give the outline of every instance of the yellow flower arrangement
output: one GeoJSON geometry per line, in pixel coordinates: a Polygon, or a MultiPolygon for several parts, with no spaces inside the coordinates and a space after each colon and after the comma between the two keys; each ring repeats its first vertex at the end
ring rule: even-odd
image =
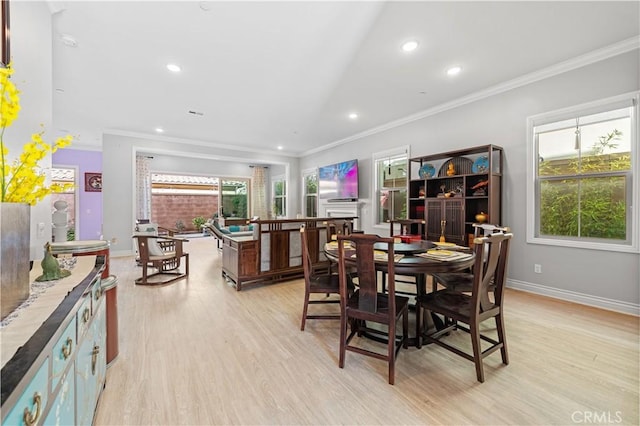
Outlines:
{"type": "Polygon", "coordinates": [[[4,137],[5,129],[10,126],[17,117],[20,110],[19,97],[19,92],[9,78],[13,72],[11,67],[0,68],[0,150],[1,154],[0,165],[0,201],[5,202],[26,203],[33,205],[51,193],[63,192],[72,188],[73,184],[56,184],[46,185],[46,175],[37,164],[49,153],[55,153],[57,149],[67,147],[72,141],[72,136],[68,135],[57,139],[52,146],[46,143],[42,138],[44,131],[33,134],[31,142],[24,145],[22,154],[10,164],[6,159],[8,151],[4,143],[4,137]]]}

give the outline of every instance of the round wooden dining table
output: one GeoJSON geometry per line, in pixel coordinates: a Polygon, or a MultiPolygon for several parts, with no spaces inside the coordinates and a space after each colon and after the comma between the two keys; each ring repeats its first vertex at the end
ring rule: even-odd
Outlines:
{"type": "MultiPolygon", "coordinates": [[[[394,243],[394,253],[396,257],[394,264],[395,275],[415,277],[416,291],[416,298],[427,293],[426,284],[428,275],[436,273],[453,272],[464,270],[472,266],[475,261],[475,255],[472,250],[455,246],[440,245],[431,241],[422,240],[409,243],[394,243]],[[450,260],[445,256],[440,258],[426,257],[425,253],[439,249],[454,253],[450,260]],[[467,256],[460,256],[455,253],[464,253],[467,256]]],[[[324,249],[325,255],[331,262],[338,263],[338,243],[334,241],[325,244],[324,249]]],[[[423,315],[427,324],[423,324],[423,333],[438,326],[439,319],[428,315],[423,315]]],[[[386,259],[375,260],[376,270],[383,272],[383,277],[387,270],[387,263],[386,259]]],[[[356,250],[345,246],[345,255],[348,263],[356,264],[349,258],[356,250]]],[[[388,251],[385,243],[379,243],[373,248],[380,251],[388,251]]],[[[411,346],[417,346],[417,340],[414,336],[408,341],[411,346]]],[[[416,336],[420,328],[419,324],[416,324],[416,336]]]]}

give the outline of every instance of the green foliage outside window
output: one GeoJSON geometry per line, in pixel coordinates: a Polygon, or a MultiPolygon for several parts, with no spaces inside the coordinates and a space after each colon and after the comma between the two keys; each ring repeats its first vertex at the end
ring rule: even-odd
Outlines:
{"type": "Polygon", "coordinates": [[[616,141],[623,135],[618,129],[598,138],[592,146],[590,151],[581,157],[576,157],[546,161],[542,158],[539,167],[539,176],[544,176],[540,183],[540,234],[545,235],[614,239],[625,240],[627,236],[627,174],[631,169],[631,152],[606,153],[618,147],[616,141]],[[553,176],[563,176],[563,178],[553,178],[553,176]]]}

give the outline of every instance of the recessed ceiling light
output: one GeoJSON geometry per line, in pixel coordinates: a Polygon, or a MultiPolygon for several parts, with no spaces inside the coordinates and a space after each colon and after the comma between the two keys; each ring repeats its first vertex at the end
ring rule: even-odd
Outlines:
{"type": "Polygon", "coordinates": [[[412,40],[405,42],[402,46],[402,51],[407,52],[411,52],[418,48],[419,43],[418,42],[414,40],[412,40]]]}
{"type": "Polygon", "coordinates": [[[354,120],[358,118],[358,114],[356,113],[351,113],[347,116],[352,120],[354,120]]]}
{"type": "Polygon", "coordinates": [[[459,74],[461,71],[461,67],[459,66],[455,66],[450,68],[447,70],[447,75],[452,76],[459,74]]]}
{"type": "Polygon", "coordinates": [[[159,127],[154,130],[158,133],[163,133],[164,131],[164,129],[163,129],[159,127]]]}
{"type": "Polygon", "coordinates": [[[278,150],[282,150],[283,148],[283,146],[282,145],[278,145],[277,148],[278,150]]]}
{"type": "Polygon", "coordinates": [[[176,72],[176,73],[181,71],[181,67],[175,64],[167,64],[167,66],[166,66],[169,71],[176,72]]]}

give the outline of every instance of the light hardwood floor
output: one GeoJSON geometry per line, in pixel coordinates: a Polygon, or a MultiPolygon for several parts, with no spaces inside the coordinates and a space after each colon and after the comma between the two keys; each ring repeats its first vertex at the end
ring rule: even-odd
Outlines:
{"type": "MultiPolygon", "coordinates": [[[[386,363],[348,352],[344,369],[338,368],[339,322],[308,320],[305,332],[299,331],[303,296],[303,280],[250,288],[238,292],[221,278],[221,254],[212,238],[194,238],[186,245],[191,256],[190,278],[162,287],[134,286],[133,281],[140,273],[132,258],[111,258],[111,272],[118,276],[119,356],[108,369],[107,381],[95,418],[95,425],[255,424],[560,424],[639,424],[639,319],[633,317],[510,290],[506,292],[505,313],[510,365],[502,365],[498,351],[485,360],[485,384],[477,383],[473,363],[433,345],[401,351],[397,361],[395,386],[388,385],[386,363]]],[[[467,333],[458,332],[450,338],[469,348],[467,333]]]]}

